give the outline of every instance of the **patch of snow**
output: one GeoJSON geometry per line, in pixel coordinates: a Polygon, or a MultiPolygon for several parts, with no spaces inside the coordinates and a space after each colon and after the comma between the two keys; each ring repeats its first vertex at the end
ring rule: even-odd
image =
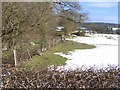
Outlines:
{"type": "Polygon", "coordinates": [[[63,67],[66,68],[73,69],[82,67],[84,65],[86,67],[90,67],[94,66],[98,68],[108,67],[106,66],[111,65],[118,65],[118,35],[106,34],[95,34],[91,35],[88,35],[91,37],[78,37],[71,39],[66,39],[69,40],[75,41],[81,43],[91,44],[96,46],[96,48],[92,49],[87,49],[79,50],[71,51],[69,55],[66,55],[62,53],[54,53],[56,54],[67,58],[68,59],[65,66],[63,67]],[[108,37],[113,37],[109,39],[108,38],[108,37]]]}

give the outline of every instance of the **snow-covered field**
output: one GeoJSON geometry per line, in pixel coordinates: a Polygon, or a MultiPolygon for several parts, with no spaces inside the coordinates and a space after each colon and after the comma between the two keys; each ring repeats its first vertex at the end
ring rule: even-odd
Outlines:
{"type": "Polygon", "coordinates": [[[67,58],[68,59],[66,63],[66,66],[63,67],[66,68],[73,69],[78,68],[84,65],[85,67],[89,67],[94,66],[98,68],[108,67],[106,66],[111,65],[118,65],[118,35],[106,34],[95,34],[93,35],[88,35],[91,37],[77,37],[73,39],[66,39],[68,40],[72,40],[77,42],[91,44],[96,46],[96,48],[92,49],[75,50],[70,52],[70,54],[66,55],[62,53],[54,53],[60,55],[67,58]]]}

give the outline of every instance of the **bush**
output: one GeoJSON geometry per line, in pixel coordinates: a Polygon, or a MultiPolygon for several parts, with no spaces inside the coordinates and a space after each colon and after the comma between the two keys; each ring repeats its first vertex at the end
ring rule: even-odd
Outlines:
{"type": "Polygon", "coordinates": [[[75,35],[80,36],[85,36],[85,32],[79,32],[75,35]]]}

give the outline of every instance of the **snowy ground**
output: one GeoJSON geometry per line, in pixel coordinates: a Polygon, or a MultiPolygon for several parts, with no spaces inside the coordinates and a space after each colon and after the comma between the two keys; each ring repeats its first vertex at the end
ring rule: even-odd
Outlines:
{"type": "Polygon", "coordinates": [[[85,67],[89,67],[94,66],[98,68],[108,67],[106,66],[111,65],[118,65],[118,35],[104,34],[95,34],[93,35],[88,35],[91,37],[77,37],[73,39],[69,39],[67,40],[72,40],[77,42],[91,44],[96,46],[96,48],[92,49],[77,50],[71,51],[69,55],[66,55],[62,53],[54,53],[60,55],[69,59],[67,60],[66,64],[67,65],[63,67],[66,68],[73,69],[78,68],[84,65],[85,67]]]}

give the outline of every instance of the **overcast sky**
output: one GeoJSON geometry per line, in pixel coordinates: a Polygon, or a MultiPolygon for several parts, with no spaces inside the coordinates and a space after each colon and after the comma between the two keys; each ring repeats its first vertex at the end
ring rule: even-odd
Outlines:
{"type": "MultiPolygon", "coordinates": [[[[81,5],[84,12],[88,13],[89,19],[90,20],[86,20],[92,22],[97,22],[112,23],[118,23],[118,2],[80,2],[80,6],[81,5]]],[[[110,1],[108,0],[103,0],[106,1],[110,1]]]]}

